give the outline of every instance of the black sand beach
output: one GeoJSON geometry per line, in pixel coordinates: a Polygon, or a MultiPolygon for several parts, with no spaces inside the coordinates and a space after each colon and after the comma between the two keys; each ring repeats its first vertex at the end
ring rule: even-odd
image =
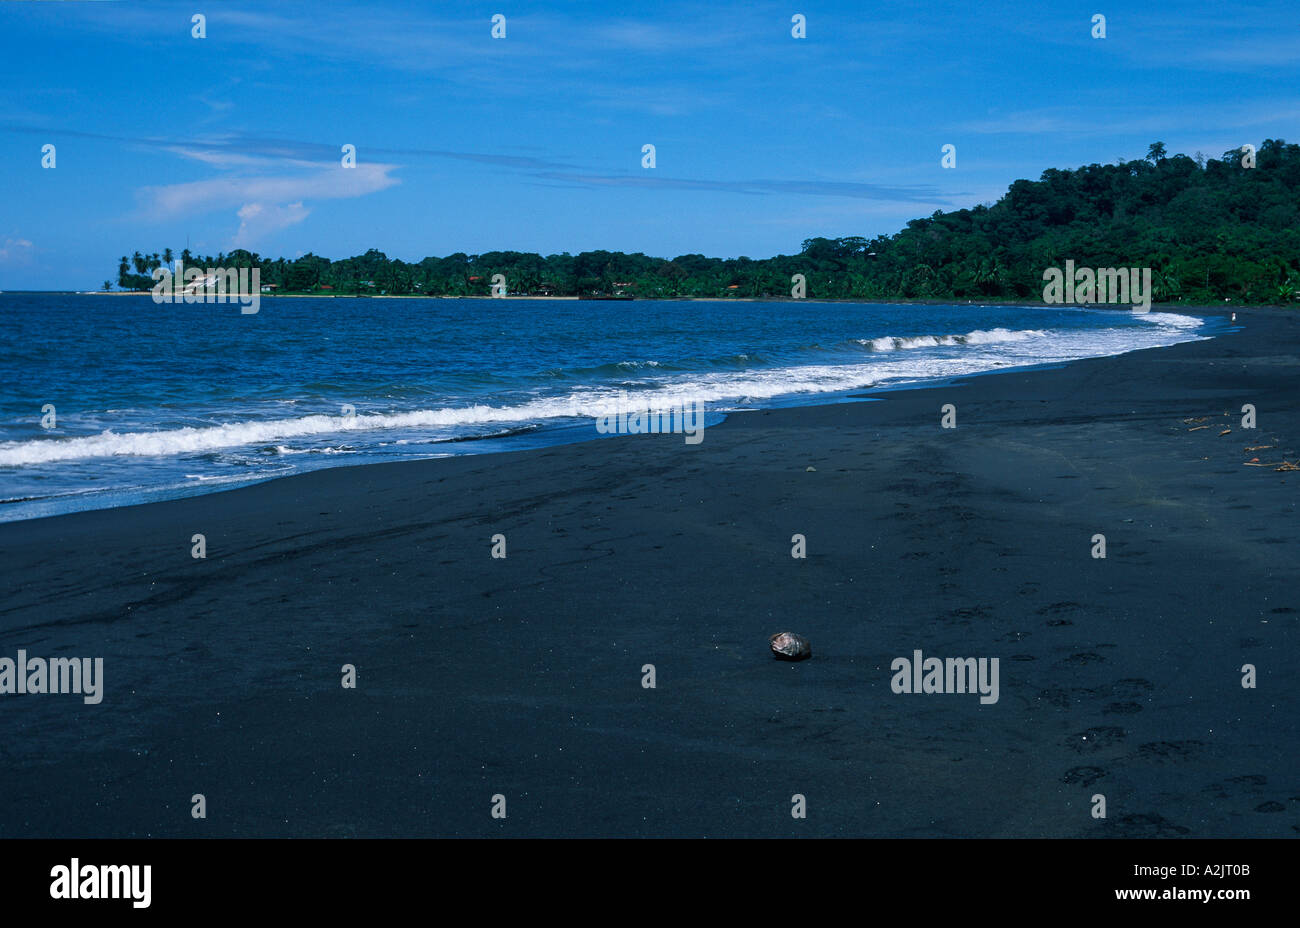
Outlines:
{"type": "Polygon", "coordinates": [[[526,452],[327,470],[203,497],[0,525],[6,599],[0,619],[0,656],[103,656],[106,693],[98,706],[71,695],[0,696],[0,836],[251,836],[1296,836],[1300,826],[1296,472],[1244,465],[1300,459],[1300,316],[1288,311],[1243,310],[1236,330],[1215,339],[1036,371],[999,373],[937,388],[880,393],[881,401],[735,414],[692,447],[678,435],[620,437],[526,452]],[[919,649],[927,656],[1000,658],[1000,696],[894,694],[890,662],[919,649]],[[802,664],[773,661],[766,638],[786,629],[809,637],[815,656],[802,664]],[[956,405],[957,429],[939,428],[942,404],[956,405]],[[1240,428],[1244,403],[1256,405],[1259,429],[1240,428]],[[207,559],[190,557],[193,534],[207,535],[207,559]],[[792,534],[806,535],[808,558],[791,558],[792,534]],[[357,689],[341,688],[341,665],[357,667],[357,689]],[[508,558],[490,557],[494,534],[506,535],[508,558]],[[793,794],[806,796],[807,819],[791,818],[793,794]],[[1093,534],[1106,535],[1107,558],[1091,557],[1093,534]],[[191,817],[192,795],[206,797],[207,819],[191,817]],[[1257,667],[1258,688],[1242,688],[1245,663],[1257,667]],[[642,665],[655,665],[657,688],[642,688],[642,665]],[[506,796],[507,818],[491,817],[493,795],[506,796]],[[1105,795],[1107,818],[1091,817],[1093,795],[1105,795]]]}

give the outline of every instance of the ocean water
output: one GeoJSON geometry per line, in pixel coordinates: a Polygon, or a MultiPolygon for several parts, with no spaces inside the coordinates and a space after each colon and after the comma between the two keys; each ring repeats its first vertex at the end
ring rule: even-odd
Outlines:
{"type": "Polygon", "coordinates": [[[598,437],[594,421],[623,392],[632,403],[705,403],[708,425],[739,409],[838,401],[863,388],[925,382],[1019,366],[1050,364],[1211,337],[1220,323],[1164,312],[984,305],[923,306],[798,302],[579,301],[326,298],[264,298],[257,314],[241,314],[237,304],[156,305],[149,296],[0,293],[0,522],[203,493],[321,467],[505,450],[598,437]],[[46,404],[54,406],[55,429],[41,425],[46,404]]]}

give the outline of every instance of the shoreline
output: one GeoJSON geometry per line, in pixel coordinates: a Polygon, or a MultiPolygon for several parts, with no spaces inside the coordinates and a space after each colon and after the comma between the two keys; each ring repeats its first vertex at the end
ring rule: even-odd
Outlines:
{"type": "MultiPolygon", "coordinates": [[[[838,303],[871,305],[974,306],[1034,306],[1059,309],[1063,306],[1096,309],[1113,308],[1117,311],[1129,311],[1130,304],[1116,303],[1084,303],[1050,304],[1038,299],[991,299],[987,300],[951,299],[818,298],[764,297],[638,297],[610,300],[622,302],[765,302],[788,303],[838,303]]],[[[262,293],[262,299],[289,298],[412,299],[578,301],[580,296],[511,295],[504,297],[481,295],[455,296],[451,295],[299,293],[273,294],[262,293]]],[[[1300,304],[1225,302],[1221,304],[1184,304],[1152,301],[1150,311],[1176,311],[1189,314],[1219,313],[1241,309],[1255,309],[1289,311],[1300,315],[1300,304]]],[[[92,296],[149,296],[152,291],[8,291],[8,293],[64,293],[92,296]]]]}
{"type": "Polygon", "coordinates": [[[1300,702],[1294,473],[1244,464],[1295,458],[1300,431],[1300,324],[1294,313],[1256,311],[1214,339],[882,393],[878,402],[772,408],[729,417],[698,447],[653,434],[485,455],[331,468],[204,496],[0,524],[10,595],[0,620],[0,654],[104,656],[103,701],[93,707],[72,696],[8,696],[0,737],[13,786],[0,798],[0,835],[15,836],[824,836],[1293,837],[1300,826],[1295,712],[1300,702]],[[1001,658],[1000,700],[983,706],[976,696],[891,693],[891,661],[914,654],[1001,658]],[[766,637],[788,629],[812,641],[813,660],[773,662],[766,637]],[[1242,434],[1239,407],[1257,406],[1259,430],[1242,434]],[[808,796],[808,820],[790,818],[793,792],[808,796]],[[940,429],[941,404],[957,406],[957,429],[940,429]],[[494,794],[509,799],[507,820],[487,814],[494,794]],[[189,816],[194,793],[207,796],[208,819],[189,816]],[[1258,689],[1241,687],[1242,664],[1258,667],[1258,689]],[[1107,535],[1107,559],[1088,554],[1096,532],[1107,535]],[[341,665],[356,667],[357,688],[340,687],[341,665]],[[1107,819],[1090,816],[1095,794],[1107,796],[1107,819]],[[793,534],[806,537],[807,558],[791,558],[793,534]],[[207,558],[190,556],[195,533],[205,534],[207,558]],[[506,537],[507,558],[491,557],[495,534],[506,537]],[[643,688],[644,665],[656,666],[657,687],[643,688]]]}

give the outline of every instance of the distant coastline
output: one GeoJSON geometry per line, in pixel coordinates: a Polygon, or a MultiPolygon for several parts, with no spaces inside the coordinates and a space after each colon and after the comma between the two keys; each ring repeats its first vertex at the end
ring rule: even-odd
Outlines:
{"type": "MultiPolygon", "coordinates": [[[[807,299],[882,302],[1020,303],[1045,298],[1044,281],[1055,267],[1142,272],[1142,303],[1179,304],[1291,305],[1300,300],[1300,242],[1294,179],[1300,176],[1300,146],[1266,138],[1255,163],[1232,150],[1215,159],[1166,153],[1163,143],[1153,143],[1145,159],[1064,170],[1048,168],[1037,181],[1016,180],[997,203],[916,219],[894,235],[807,238],[796,255],[722,258],[691,254],[669,257],[601,250],[546,255],[504,250],[471,255],[462,252],[408,262],[372,248],[361,255],[335,260],[309,253],[293,259],[264,257],[242,248],[212,256],[168,249],[120,257],[116,285],[127,291],[148,291],[164,270],[258,269],[265,295],[479,297],[613,299],[807,299]]],[[[1088,295],[1077,302],[1093,302],[1091,277],[1081,277],[1088,295]]]]}
{"type": "MultiPolygon", "coordinates": [[[[1049,307],[1053,305],[1038,299],[1019,299],[869,298],[863,297],[833,298],[747,297],[734,296],[712,297],[636,297],[630,302],[655,302],[816,303],[937,306],[949,305],[1028,306],[1049,307]]],[[[550,302],[555,301],[579,301],[577,296],[512,295],[504,297],[472,295],[365,294],[301,292],[277,294],[262,293],[263,300],[289,298],[404,300],[462,300],[493,301],[497,300],[550,302]]],[[[1213,313],[1242,308],[1300,309],[1293,304],[1270,302],[1250,303],[1227,300],[1221,303],[1196,304],[1173,302],[1157,304],[1163,309],[1189,313],[1213,313]]],[[[149,291],[65,291],[79,295],[120,297],[129,296],[149,296],[149,291]]],[[[1128,311],[1127,305],[1098,303],[1085,308],[1128,311]]],[[[64,292],[60,291],[13,291],[18,292],[64,292]]]]}

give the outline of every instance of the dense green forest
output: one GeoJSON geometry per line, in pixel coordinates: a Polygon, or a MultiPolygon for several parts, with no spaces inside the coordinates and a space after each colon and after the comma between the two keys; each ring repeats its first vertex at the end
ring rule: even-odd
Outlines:
{"type": "Polygon", "coordinates": [[[1068,170],[1047,169],[1038,181],[1017,180],[997,203],[913,220],[896,235],[807,239],[799,254],[760,259],[720,259],[692,253],[670,259],[605,251],[544,256],[510,251],[428,257],[414,264],[387,257],[378,250],[336,261],[310,254],[294,260],[264,258],[244,250],[213,256],[164,252],[120,259],[118,286],[131,291],[151,288],[150,271],[179,257],[187,267],[260,267],[262,286],[274,285],[279,292],[411,295],[488,295],[493,274],[504,274],[510,294],[557,295],[626,293],[645,298],[694,297],[790,297],[792,274],[805,274],[808,299],[1041,299],[1044,268],[1062,266],[1067,258],[1087,267],[1151,267],[1155,301],[1285,303],[1300,298],[1300,145],[1267,139],[1258,149],[1256,167],[1244,167],[1242,151],[1229,151],[1217,159],[1166,154],[1163,143],[1151,144],[1147,159],[1068,170]]]}

